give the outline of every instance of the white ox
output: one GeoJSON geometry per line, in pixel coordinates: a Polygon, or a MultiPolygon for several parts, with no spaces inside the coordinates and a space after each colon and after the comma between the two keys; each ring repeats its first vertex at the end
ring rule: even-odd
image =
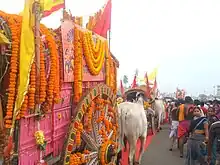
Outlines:
{"type": "Polygon", "coordinates": [[[162,122],[165,118],[166,117],[165,112],[165,108],[164,101],[162,100],[155,99],[153,103],[152,104],[152,108],[155,112],[156,117],[157,116],[158,119],[157,128],[158,133],[161,128],[161,124],[162,122]]]}
{"type": "Polygon", "coordinates": [[[142,156],[144,152],[144,148],[147,134],[147,120],[145,110],[144,111],[143,98],[139,97],[138,101],[135,103],[128,102],[124,102],[118,105],[119,116],[120,128],[120,140],[121,148],[123,145],[124,136],[125,136],[129,144],[129,165],[133,165],[133,163],[140,163],[141,161],[142,156]],[[140,155],[137,162],[135,160],[136,147],[137,141],[140,138],[141,143],[140,154],[140,155]]]}

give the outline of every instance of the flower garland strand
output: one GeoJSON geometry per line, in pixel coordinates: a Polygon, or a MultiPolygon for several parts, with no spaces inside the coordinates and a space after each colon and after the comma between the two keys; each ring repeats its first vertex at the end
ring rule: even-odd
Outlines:
{"type": "Polygon", "coordinates": [[[23,102],[21,107],[20,114],[18,114],[17,119],[18,120],[26,115],[28,108],[28,95],[26,95],[23,102]]]}
{"type": "Polygon", "coordinates": [[[58,44],[59,58],[59,66],[61,66],[60,69],[60,90],[61,92],[61,88],[63,83],[63,78],[64,80],[63,75],[64,77],[63,66],[62,68],[63,64],[63,48],[62,41],[61,32],[61,28],[59,28],[55,30],[56,35],[55,35],[57,46],[58,44]]]}
{"type": "Polygon", "coordinates": [[[51,108],[53,103],[54,100],[57,104],[60,99],[60,88],[58,78],[59,71],[56,69],[60,67],[56,66],[59,65],[58,60],[58,55],[57,48],[54,37],[48,29],[43,25],[41,25],[41,28],[42,34],[45,34],[46,39],[48,43],[48,45],[50,52],[50,58],[51,66],[50,70],[48,83],[47,86],[47,93],[46,102],[47,104],[43,107],[45,107],[45,111],[51,111],[51,108]]]}
{"type": "Polygon", "coordinates": [[[81,145],[81,134],[83,130],[83,125],[80,121],[80,123],[78,123],[76,134],[76,145],[79,146],[81,145]]]}
{"type": "Polygon", "coordinates": [[[116,93],[117,89],[117,67],[114,60],[112,58],[108,48],[108,44],[106,47],[106,62],[105,66],[106,76],[106,85],[107,85],[112,88],[113,92],[116,93]]]}
{"type": "Polygon", "coordinates": [[[106,46],[106,58],[105,62],[106,60],[105,65],[105,76],[106,74],[105,81],[106,85],[110,86],[110,57],[111,59],[110,54],[108,48],[108,46],[106,46]]]}
{"type": "Polygon", "coordinates": [[[82,95],[82,69],[83,67],[82,62],[82,58],[83,54],[82,51],[82,45],[81,34],[78,28],[76,26],[74,29],[74,102],[77,103],[78,103],[82,95]]]}
{"type": "Polygon", "coordinates": [[[40,102],[38,103],[43,104],[41,103],[45,102],[46,98],[47,82],[46,77],[45,64],[44,49],[43,44],[41,41],[40,48],[40,91],[39,96],[40,100],[39,100],[40,102]]]}
{"type": "Polygon", "coordinates": [[[78,152],[79,153],[73,154],[70,156],[70,165],[80,165],[84,164],[88,162],[88,160],[86,160],[85,155],[86,154],[82,154],[78,152]]]}
{"type": "Polygon", "coordinates": [[[47,84],[46,79],[45,64],[45,58],[44,53],[43,44],[41,41],[40,48],[40,94],[39,92],[40,103],[41,105],[44,101],[45,103],[46,97],[46,90],[47,84]]]}
{"type": "Polygon", "coordinates": [[[98,42],[96,45],[97,47],[97,51],[94,45],[93,39],[92,32],[85,32],[85,37],[86,37],[89,50],[90,54],[91,54],[90,59],[91,59],[93,64],[95,68],[99,67],[99,66],[103,60],[104,59],[104,55],[103,57],[102,54],[104,50],[104,48],[105,42],[103,41],[99,43],[99,41],[101,41],[98,37],[97,41],[98,39],[97,43],[98,42]]]}
{"type": "Polygon", "coordinates": [[[114,88],[113,91],[115,95],[117,92],[117,66],[115,60],[114,62],[114,88]]]}
{"type": "Polygon", "coordinates": [[[54,101],[55,103],[59,103],[60,99],[61,99],[60,94],[60,88],[61,90],[60,81],[60,67],[59,56],[57,51],[57,47],[56,50],[56,64],[57,68],[56,66],[57,73],[55,77],[55,81],[54,94],[54,101]]]}
{"type": "Polygon", "coordinates": [[[83,47],[85,59],[86,63],[91,74],[94,75],[94,76],[99,74],[102,68],[104,62],[105,52],[106,41],[103,41],[103,42],[100,47],[100,51],[98,51],[98,54],[100,55],[95,56],[93,52],[91,43],[92,39],[92,35],[90,33],[92,32],[84,31],[83,32],[83,47]]]}
{"type": "Polygon", "coordinates": [[[28,95],[28,107],[31,111],[32,110],[35,108],[35,100],[36,84],[36,66],[35,62],[33,62],[31,67],[30,76],[30,81],[28,95]]]}
{"type": "Polygon", "coordinates": [[[9,16],[9,21],[8,19],[10,30],[11,28],[12,42],[12,54],[10,60],[10,68],[9,79],[8,98],[6,114],[5,119],[5,126],[6,128],[10,128],[12,127],[12,123],[13,111],[15,101],[17,81],[18,70],[19,56],[20,35],[21,29],[21,24],[17,23],[18,24],[13,24],[14,22],[13,18],[9,16]]]}
{"type": "Polygon", "coordinates": [[[95,108],[95,104],[93,101],[88,109],[87,115],[88,119],[88,121],[86,125],[88,130],[86,131],[91,132],[92,130],[92,115],[95,108]]]}

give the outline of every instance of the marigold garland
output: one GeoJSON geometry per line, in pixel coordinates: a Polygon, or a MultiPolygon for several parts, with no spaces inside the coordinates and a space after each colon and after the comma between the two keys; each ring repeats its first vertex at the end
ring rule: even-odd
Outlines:
{"type": "Polygon", "coordinates": [[[114,63],[114,76],[113,74],[114,80],[114,88],[113,91],[115,95],[117,92],[117,66],[115,60],[114,63]]]}
{"type": "Polygon", "coordinates": [[[41,42],[40,49],[40,90],[39,88],[40,92],[39,95],[40,101],[39,99],[40,103],[41,105],[44,101],[45,103],[46,97],[46,91],[47,83],[46,79],[45,64],[45,59],[43,45],[41,42]]]}
{"type": "Polygon", "coordinates": [[[101,146],[100,159],[101,165],[103,165],[107,164],[105,160],[106,151],[108,146],[108,145],[112,144],[111,141],[105,141],[101,146]]]}
{"type": "Polygon", "coordinates": [[[113,80],[114,82],[113,77],[113,72],[114,74],[113,68],[114,70],[113,65],[113,61],[111,55],[109,58],[109,63],[110,67],[109,74],[110,82],[109,86],[113,89],[114,87],[114,83],[113,80]]]}
{"type": "Polygon", "coordinates": [[[117,90],[117,67],[115,62],[113,58],[112,60],[112,58],[109,51],[107,51],[106,56],[105,73],[106,71],[105,75],[106,73],[106,84],[110,87],[111,87],[114,93],[116,94],[117,90]]]}
{"type": "Polygon", "coordinates": [[[75,103],[79,102],[80,99],[82,95],[82,71],[83,67],[82,62],[83,53],[82,50],[82,46],[81,33],[78,28],[75,27],[74,30],[74,101],[75,103]]]}
{"type": "MultiPolygon", "coordinates": [[[[11,128],[12,126],[13,109],[14,107],[16,91],[17,79],[18,72],[19,52],[20,39],[21,25],[20,23],[17,23],[16,24],[14,19],[10,14],[9,17],[5,17],[11,30],[12,42],[12,52],[10,60],[10,68],[9,79],[8,98],[6,114],[5,119],[5,127],[7,128],[11,128]]],[[[1,14],[3,13],[0,13],[1,17],[2,16],[1,14]]],[[[19,22],[19,20],[17,21],[19,22]]]]}
{"type": "MultiPolygon", "coordinates": [[[[113,118],[114,120],[116,110],[111,106],[111,101],[107,100],[104,99],[99,96],[97,97],[91,101],[90,105],[87,109],[83,109],[85,114],[85,118],[84,118],[87,122],[83,124],[80,122],[75,122],[74,124],[76,131],[75,145],[79,147],[81,144],[81,134],[83,130],[83,129],[89,133],[93,129],[89,126],[92,126],[92,118],[93,112],[99,111],[99,117],[96,122],[98,123],[102,123],[103,124],[101,128],[101,129],[98,130],[98,134],[101,135],[102,141],[99,154],[99,159],[102,165],[106,165],[106,153],[110,144],[111,145],[116,149],[117,147],[117,142],[112,141],[117,138],[117,124],[113,124],[109,118],[113,118]],[[109,138],[109,134],[113,130],[113,134],[110,140],[109,138]],[[105,117],[106,113],[108,116],[108,118],[105,117]],[[104,107],[108,107],[107,109],[104,107]]],[[[90,160],[85,160],[87,159],[84,154],[88,154],[91,152],[87,151],[82,151],[83,154],[79,153],[77,153],[71,154],[70,159],[70,165],[80,165],[89,161],[90,160]],[[82,159],[81,155],[83,155],[85,159],[82,159]]]]}
{"type": "Polygon", "coordinates": [[[88,160],[86,160],[85,154],[82,154],[78,152],[79,153],[73,154],[70,156],[70,165],[81,165],[88,162],[88,160]]]}
{"type": "MultiPolygon", "coordinates": [[[[49,78],[48,84],[46,80],[44,52],[41,44],[40,65],[40,92],[39,94],[40,100],[39,104],[45,102],[45,98],[47,98],[46,102],[50,107],[54,101],[56,104],[59,100],[60,96],[60,74],[56,74],[60,69],[60,61],[58,56],[57,47],[56,43],[55,43],[53,34],[48,30],[45,26],[41,25],[41,29],[46,36],[46,40],[47,40],[50,51],[51,68],[49,78]]],[[[10,59],[9,76],[8,99],[7,103],[5,121],[5,125],[7,128],[11,128],[12,119],[15,100],[17,89],[17,80],[18,70],[19,56],[20,38],[22,18],[21,16],[11,14],[7,14],[1,11],[0,12],[0,16],[6,21],[10,28],[11,32],[11,36],[10,40],[12,41],[12,54],[10,59]]],[[[17,119],[24,116],[28,109],[34,109],[35,104],[36,72],[36,68],[34,63],[31,68],[30,77],[29,87],[28,92],[21,107],[20,113],[17,115],[17,119]]]]}
{"type": "Polygon", "coordinates": [[[27,112],[28,108],[28,95],[26,95],[23,102],[21,107],[20,112],[17,117],[18,120],[21,116],[21,118],[25,116],[27,112]]]}
{"type": "Polygon", "coordinates": [[[93,64],[95,68],[99,67],[99,65],[100,65],[102,61],[103,63],[104,56],[105,55],[101,53],[105,53],[105,41],[103,41],[101,42],[100,38],[97,38],[96,47],[93,40],[92,32],[88,32],[90,31],[86,32],[85,33],[85,37],[86,37],[89,50],[90,54],[91,54],[90,59],[91,59],[93,64]]]}
{"type": "Polygon", "coordinates": [[[110,86],[110,62],[111,58],[110,53],[109,51],[106,52],[106,56],[105,71],[105,81],[106,85],[110,86]]]}
{"type": "Polygon", "coordinates": [[[54,100],[57,104],[60,99],[60,94],[59,77],[59,66],[58,57],[57,46],[55,42],[54,36],[51,33],[45,26],[41,25],[41,30],[43,34],[45,34],[46,39],[48,43],[48,45],[50,52],[50,60],[51,64],[49,78],[47,86],[47,96],[46,101],[47,103],[45,107],[46,109],[44,110],[49,111],[50,111],[54,100]]]}
{"type": "Polygon", "coordinates": [[[28,107],[31,111],[32,110],[35,108],[35,100],[36,84],[36,66],[35,62],[33,62],[31,67],[30,76],[29,88],[28,93],[28,107]]]}
{"type": "Polygon", "coordinates": [[[80,123],[77,123],[77,128],[76,126],[77,131],[76,132],[76,145],[79,146],[80,146],[81,142],[81,134],[83,130],[83,125],[80,121],[80,123]]]}
{"type": "Polygon", "coordinates": [[[92,33],[89,33],[90,37],[89,35],[89,41],[92,48],[92,52],[93,51],[96,58],[97,58],[97,55],[99,55],[98,52],[101,53],[99,51],[101,50],[101,46],[103,46],[103,43],[102,43],[100,38],[96,38],[96,43],[95,45],[92,39],[92,33]]]}
{"type": "Polygon", "coordinates": [[[61,92],[61,88],[63,83],[64,76],[63,78],[64,74],[62,65],[63,67],[63,48],[62,41],[61,32],[61,28],[59,28],[55,30],[56,36],[55,35],[56,39],[56,42],[58,46],[59,55],[59,59],[60,73],[59,71],[60,75],[60,90],[61,92]]]}
{"type": "Polygon", "coordinates": [[[28,109],[32,110],[33,108],[34,110],[35,104],[35,96],[36,80],[36,70],[35,63],[33,63],[31,67],[30,74],[30,78],[28,92],[25,96],[24,100],[22,104],[20,112],[17,117],[18,120],[20,117],[24,117],[26,114],[28,109]]]}
{"type": "Polygon", "coordinates": [[[88,129],[87,131],[90,132],[92,131],[92,115],[95,108],[95,105],[93,101],[91,105],[88,109],[87,116],[88,117],[88,121],[86,125],[88,129]]]}
{"type": "Polygon", "coordinates": [[[94,50],[93,52],[93,47],[91,43],[93,42],[92,33],[88,31],[84,31],[83,34],[83,47],[85,59],[86,63],[91,74],[94,75],[94,76],[99,74],[102,68],[104,61],[105,54],[106,50],[107,41],[105,40],[102,41],[101,44],[100,48],[97,55],[96,56],[94,50]]]}
{"type": "Polygon", "coordinates": [[[111,56],[110,65],[110,83],[111,81],[110,86],[115,94],[116,94],[116,89],[117,91],[116,87],[117,89],[117,85],[116,82],[117,84],[116,80],[117,82],[116,78],[116,74],[115,76],[117,68],[116,67],[114,59],[113,60],[111,56]]]}

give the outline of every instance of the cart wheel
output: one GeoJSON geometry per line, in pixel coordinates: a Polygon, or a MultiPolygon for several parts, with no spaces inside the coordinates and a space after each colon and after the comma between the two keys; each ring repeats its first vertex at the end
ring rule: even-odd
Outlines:
{"type": "Polygon", "coordinates": [[[116,97],[112,90],[108,86],[104,85],[99,85],[89,91],[82,99],[79,103],[76,108],[77,113],[76,117],[72,122],[70,126],[66,147],[65,148],[64,165],[73,164],[78,164],[99,165],[113,164],[117,158],[118,142],[118,114],[117,110],[116,97]]]}

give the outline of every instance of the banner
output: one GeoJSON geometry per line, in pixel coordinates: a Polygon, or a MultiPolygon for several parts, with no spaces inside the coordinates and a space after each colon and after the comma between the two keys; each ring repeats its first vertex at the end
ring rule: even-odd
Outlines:
{"type": "Polygon", "coordinates": [[[28,91],[29,78],[30,74],[31,67],[35,56],[35,38],[33,29],[34,25],[35,18],[32,10],[33,6],[34,0],[26,0],[24,9],[23,13],[24,13],[22,20],[22,24],[20,40],[20,50],[19,69],[19,80],[18,91],[14,109],[14,117],[18,113],[24,100],[24,97],[28,91]]]}
{"type": "Polygon", "coordinates": [[[73,25],[72,21],[68,20],[64,20],[61,25],[62,40],[63,50],[63,56],[64,78],[64,82],[73,82],[74,80],[74,48],[73,44],[74,40],[74,34],[73,25]]]}

